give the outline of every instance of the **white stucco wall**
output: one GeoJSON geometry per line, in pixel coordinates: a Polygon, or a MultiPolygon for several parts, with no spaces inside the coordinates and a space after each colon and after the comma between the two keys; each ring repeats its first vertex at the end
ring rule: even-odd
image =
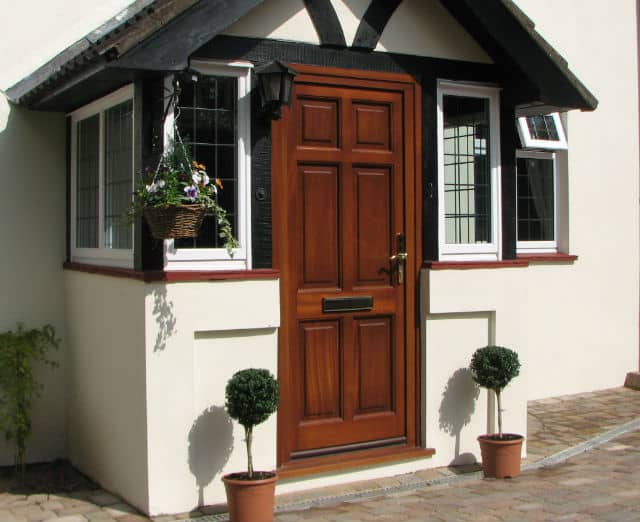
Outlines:
{"type": "MultiPolygon", "coordinates": [[[[57,334],[63,341],[59,352],[50,354],[62,364],[57,369],[41,368],[36,373],[36,378],[45,385],[42,398],[34,404],[32,437],[28,440],[27,461],[42,461],[65,456],[65,421],[64,384],[67,371],[64,359],[66,348],[63,305],[62,266],[65,256],[65,126],[63,116],[56,114],[32,112],[11,106],[0,92],[0,181],[3,188],[0,192],[0,237],[4,246],[0,261],[0,332],[15,329],[17,321],[23,322],[27,328],[38,328],[48,323],[54,326],[57,334]]],[[[13,448],[1,436],[0,441],[0,465],[13,464],[13,448]]]]}
{"type": "MultiPolygon", "coordinates": [[[[35,377],[44,384],[43,396],[34,404],[32,435],[28,441],[27,460],[31,462],[46,461],[66,456],[66,380],[69,375],[66,360],[68,345],[65,327],[64,293],[62,263],[65,259],[66,226],[65,129],[64,115],[30,111],[10,105],[2,92],[129,4],[131,0],[104,0],[86,9],[86,3],[81,0],[65,0],[65,2],[4,2],[0,35],[0,179],[3,188],[0,192],[0,234],[4,247],[0,260],[0,331],[14,329],[17,321],[22,321],[29,328],[52,324],[62,341],[60,351],[54,355],[61,365],[56,369],[38,368],[35,377]]],[[[0,465],[13,464],[13,448],[0,437],[0,465]]]]}
{"type": "MultiPolygon", "coordinates": [[[[238,370],[251,367],[266,368],[277,376],[277,329],[279,322],[278,280],[260,280],[148,284],[145,288],[149,475],[150,514],[183,512],[200,505],[226,502],[223,484],[220,479],[223,474],[246,469],[246,454],[243,429],[231,421],[224,410],[224,391],[228,379],[238,370]]],[[[255,429],[254,458],[256,469],[274,470],[276,463],[276,415],[255,429]]]]}
{"type": "Polygon", "coordinates": [[[23,2],[3,2],[2,30],[0,34],[0,90],[5,90],[12,85],[32,72],[61,51],[95,29],[133,2],[130,0],[103,0],[91,3],[89,9],[87,2],[82,0],[68,0],[52,2],[45,0],[37,0],[33,3],[23,2]]]}
{"type": "Polygon", "coordinates": [[[69,351],[68,360],[68,410],[69,458],[73,464],[108,490],[125,497],[132,504],[145,512],[148,508],[147,427],[145,365],[145,316],[144,283],[129,279],[66,271],[64,279],[69,351]]]}
{"type": "Polygon", "coordinates": [[[491,59],[437,0],[404,0],[398,7],[390,19],[382,34],[376,50],[389,52],[486,63],[491,63],[491,59]]]}
{"type": "MultiPolygon", "coordinates": [[[[437,0],[404,0],[392,15],[375,50],[380,51],[469,61],[491,63],[490,58],[486,54],[437,0]]],[[[319,44],[318,36],[310,17],[301,0],[267,0],[222,33],[229,35],[273,39],[314,44],[319,44]]],[[[331,0],[339,20],[348,46],[352,44],[361,18],[369,5],[368,0],[331,0]]]]}
{"type": "Polygon", "coordinates": [[[580,256],[574,267],[538,267],[530,272],[530,324],[549,324],[549,332],[544,328],[533,329],[529,342],[534,352],[545,354],[532,360],[531,371],[538,375],[546,374],[545,387],[532,388],[531,398],[622,385],[626,371],[638,370],[638,178],[638,89],[636,1],[621,0],[612,7],[598,2],[535,0],[518,0],[517,4],[536,22],[537,29],[568,61],[571,68],[599,100],[598,109],[592,113],[569,112],[568,116],[569,226],[571,252],[580,256]]]}

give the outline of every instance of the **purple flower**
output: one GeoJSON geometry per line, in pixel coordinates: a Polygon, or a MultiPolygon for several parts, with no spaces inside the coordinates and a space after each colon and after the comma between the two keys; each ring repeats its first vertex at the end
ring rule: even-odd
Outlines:
{"type": "Polygon", "coordinates": [[[198,195],[198,189],[197,187],[193,185],[189,185],[184,188],[184,192],[186,193],[186,197],[191,200],[193,201],[198,195]]]}

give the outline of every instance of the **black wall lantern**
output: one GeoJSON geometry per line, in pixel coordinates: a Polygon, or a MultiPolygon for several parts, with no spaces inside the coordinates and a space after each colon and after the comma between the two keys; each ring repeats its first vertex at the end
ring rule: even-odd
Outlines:
{"type": "Polygon", "coordinates": [[[294,78],[297,73],[293,70],[282,63],[276,60],[260,66],[255,69],[263,113],[270,119],[279,119],[281,115],[281,107],[285,104],[289,105],[291,100],[291,95],[294,78]]]}

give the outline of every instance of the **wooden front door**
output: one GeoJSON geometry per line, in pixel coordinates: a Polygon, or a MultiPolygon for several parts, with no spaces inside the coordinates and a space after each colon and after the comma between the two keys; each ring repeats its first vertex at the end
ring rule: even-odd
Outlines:
{"type": "Polygon", "coordinates": [[[347,77],[335,72],[326,76],[313,68],[305,68],[296,80],[291,108],[285,109],[282,119],[274,125],[274,234],[276,265],[281,271],[281,315],[279,370],[282,396],[279,412],[279,464],[284,467],[306,461],[382,448],[404,447],[415,444],[415,346],[414,304],[416,276],[415,206],[414,202],[415,166],[414,90],[412,83],[401,83],[392,78],[371,79],[347,77]]]}

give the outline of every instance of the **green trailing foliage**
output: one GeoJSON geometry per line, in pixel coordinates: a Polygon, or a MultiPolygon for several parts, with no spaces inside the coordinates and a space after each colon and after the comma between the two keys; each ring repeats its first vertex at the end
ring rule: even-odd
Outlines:
{"type": "Polygon", "coordinates": [[[46,325],[39,329],[26,329],[22,323],[18,323],[15,331],[8,331],[0,334],[0,426],[7,440],[15,443],[15,464],[24,477],[26,443],[32,429],[31,418],[33,401],[40,396],[44,386],[37,382],[33,374],[34,366],[38,363],[57,368],[58,363],[48,357],[48,352],[59,347],[59,341],[56,337],[54,328],[50,325],[46,325]]]}
{"type": "Polygon", "coordinates": [[[236,372],[227,383],[225,394],[226,399],[225,407],[230,417],[244,427],[248,461],[247,470],[248,479],[253,477],[252,440],[253,428],[267,419],[277,409],[279,400],[279,388],[277,380],[268,370],[251,368],[236,372]]]}
{"type": "Polygon", "coordinates": [[[520,365],[518,354],[514,351],[508,348],[500,346],[490,345],[476,350],[472,357],[470,368],[474,381],[479,385],[495,392],[498,404],[498,417],[499,437],[503,439],[502,426],[502,418],[501,395],[502,390],[510,383],[512,379],[519,375],[520,365]]]}

